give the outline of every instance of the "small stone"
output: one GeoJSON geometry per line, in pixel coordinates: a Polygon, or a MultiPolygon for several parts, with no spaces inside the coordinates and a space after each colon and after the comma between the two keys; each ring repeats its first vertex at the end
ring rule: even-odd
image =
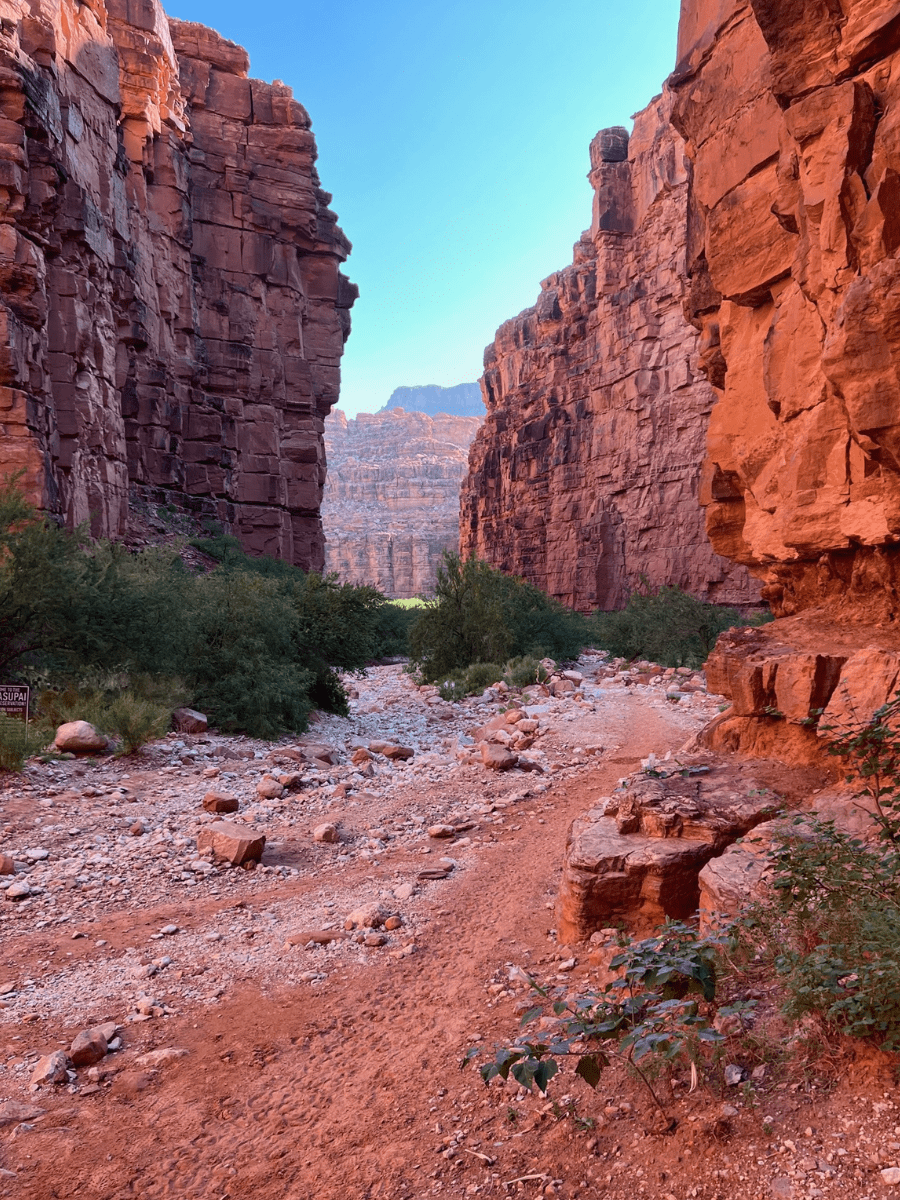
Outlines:
{"type": "Polygon", "coordinates": [[[417,878],[424,881],[431,880],[441,880],[446,878],[450,873],[450,869],[438,868],[426,868],[418,873],[417,878]]]}
{"type": "Polygon", "coordinates": [[[179,932],[179,927],[175,924],[167,924],[161,928],[159,932],[163,935],[170,936],[179,932]]]}
{"type": "Polygon", "coordinates": [[[332,823],[323,823],[314,828],[313,833],[313,838],[316,842],[333,844],[340,841],[340,836],[336,825],[332,823]]]}
{"type": "Polygon", "coordinates": [[[55,1051],[43,1057],[39,1060],[31,1074],[30,1081],[33,1085],[54,1084],[60,1084],[68,1082],[69,1059],[63,1051],[55,1051]]]}
{"type": "Polygon", "coordinates": [[[35,1121],[45,1114],[46,1110],[32,1105],[11,1100],[0,1104],[0,1128],[24,1121],[35,1121]]]}
{"type": "Polygon", "coordinates": [[[175,710],[172,717],[174,729],[179,732],[194,735],[203,733],[208,730],[208,719],[203,713],[189,708],[184,707],[175,710]]]}
{"type": "Polygon", "coordinates": [[[0,876],[15,874],[15,865],[12,857],[4,853],[5,854],[0,854],[0,876]]]}
{"type": "Polygon", "coordinates": [[[450,838],[456,835],[456,830],[452,825],[442,824],[437,824],[429,827],[427,831],[429,837],[437,839],[444,838],[450,838]]]}
{"type": "Polygon", "coordinates": [[[765,1080],[768,1070],[767,1064],[763,1063],[754,1067],[751,1073],[751,1078],[753,1082],[759,1083],[765,1080]]]}
{"type": "Polygon", "coordinates": [[[415,893],[415,886],[410,883],[405,883],[399,885],[393,889],[392,893],[395,898],[401,901],[409,900],[415,893]]]}
{"type": "Polygon", "coordinates": [[[363,944],[368,947],[380,947],[388,943],[388,939],[384,934],[370,933],[363,938],[363,944]]]}
{"type": "Polygon", "coordinates": [[[351,930],[358,928],[380,928],[389,915],[378,903],[371,903],[356,909],[349,914],[344,924],[345,929],[351,930]]]}
{"type": "Polygon", "coordinates": [[[384,744],[381,752],[383,756],[391,760],[401,760],[405,761],[414,757],[415,752],[413,748],[395,744],[384,744]]]}
{"type": "Polygon", "coordinates": [[[142,836],[145,832],[144,825],[139,820],[130,826],[129,833],[133,836],[142,836]]]}
{"type": "Polygon", "coordinates": [[[261,858],[267,841],[264,835],[254,833],[247,827],[224,821],[216,821],[200,830],[197,839],[197,851],[211,850],[219,857],[231,862],[235,865],[243,865],[250,862],[258,862],[261,858]]]}
{"type": "Polygon", "coordinates": [[[90,1028],[79,1033],[73,1041],[69,1051],[69,1057],[74,1066],[79,1067],[92,1065],[105,1057],[108,1052],[107,1040],[99,1028],[90,1028]]]}
{"type": "Polygon", "coordinates": [[[138,1056],[135,1060],[136,1065],[153,1068],[157,1068],[189,1055],[189,1050],[182,1048],[168,1047],[153,1050],[138,1056]]]}
{"type": "Polygon", "coordinates": [[[22,900],[27,898],[32,894],[31,887],[26,881],[22,880],[11,884],[6,890],[5,895],[7,900],[12,901],[22,900]]]}
{"type": "Polygon", "coordinates": [[[233,813],[238,811],[240,806],[238,798],[214,791],[210,791],[203,796],[202,806],[207,812],[218,813],[233,813]]]}
{"type": "Polygon", "coordinates": [[[517,765],[518,757],[504,746],[494,743],[482,742],[480,746],[481,757],[484,765],[488,770],[505,771],[511,769],[517,765]]]}
{"type": "Polygon", "coordinates": [[[881,1179],[884,1184],[892,1187],[900,1185],[900,1167],[891,1167],[880,1170],[881,1179]]]}
{"type": "Polygon", "coordinates": [[[108,740],[89,723],[85,721],[66,722],[57,728],[54,744],[58,751],[79,754],[87,754],[105,752],[108,747],[108,740]]]}
{"type": "Polygon", "coordinates": [[[349,935],[343,930],[300,930],[288,934],[285,940],[286,945],[290,946],[315,944],[320,945],[326,945],[335,941],[345,940],[349,935]]]}
{"type": "Polygon", "coordinates": [[[280,798],[284,792],[284,788],[281,782],[280,782],[270,775],[264,775],[257,785],[255,790],[261,798],[270,799],[280,798]]]}
{"type": "Polygon", "coordinates": [[[397,915],[391,915],[384,923],[384,929],[391,931],[401,928],[403,923],[401,918],[397,915]]]}
{"type": "Polygon", "coordinates": [[[746,1077],[746,1072],[741,1066],[734,1064],[727,1064],[724,1069],[724,1076],[726,1085],[731,1086],[736,1086],[743,1082],[746,1077]]]}

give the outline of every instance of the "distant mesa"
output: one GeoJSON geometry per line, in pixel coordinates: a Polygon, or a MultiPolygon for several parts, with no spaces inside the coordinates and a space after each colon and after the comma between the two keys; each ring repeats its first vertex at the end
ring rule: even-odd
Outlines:
{"type": "Polygon", "coordinates": [[[383,410],[349,419],[337,408],[325,420],[325,443],[328,467],[322,515],[326,536],[326,570],[336,572],[343,581],[374,585],[393,599],[432,594],[443,551],[458,549],[459,489],[467,470],[469,447],[485,415],[477,384],[463,384],[453,387],[426,386],[397,388],[383,410]],[[476,415],[464,415],[478,397],[476,415]],[[419,405],[419,410],[407,409],[406,405],[419,405]]]}
{"type": "Polygon", "coordinates": [[[392,409],[401,408],[408,412],[418,412],[433,415],[444,413],[451,415],[484,418],[485,408],[479,384],[474,382],[445,387],[434,385],[401,386],[395,389],[387,403],[379,412],[382,413],[392,409]]]}

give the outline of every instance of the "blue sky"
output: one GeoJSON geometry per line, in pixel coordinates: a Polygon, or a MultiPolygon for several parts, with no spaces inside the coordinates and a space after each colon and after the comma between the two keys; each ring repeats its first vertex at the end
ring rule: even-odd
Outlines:
{"type": "Polygon", "coordinates": [[[590,222],[588,143],[600,127],[624,124],[656,94],[674,63],[678,0],[559,0],[551,4],[525,0],[448,0],[441,4],[392,0],[343,0],[342,4],[291,0],[167,0],[171,15],[207,24],[248,49],[254,77],[284,80],[310,112],[319,150],[319,173],[354,249],[345,269],[361,290],[343,363],[342,406],[349,413],[377,411],[397,385],[436,383],[447,386],[480,376],[483,351],[500,323],[534,302],[542,278],[571,261],[572,245],[590,222]]]}

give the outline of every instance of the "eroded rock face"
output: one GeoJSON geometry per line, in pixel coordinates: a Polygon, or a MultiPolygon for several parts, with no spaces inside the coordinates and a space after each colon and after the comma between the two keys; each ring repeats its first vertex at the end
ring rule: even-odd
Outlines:
{"type": "Polygon", "coordinates": [[[705,599],[731,603],[756,600],[759,591],[745,570],[716,555],[708,542],[697,497],[707,420],[716,395],[697,368],[699,336],[684,320],[687,178],[681,140],[669,124],[670,97],[666,93],[637,116],[631,139],[623,128],[600,131],[591,146],[591,180],[595,193],[592,227],[576,245],[574,264],[544,280],[538,303],[501,327],[486,354],[482,387],[489,415],[472,448],[469,473],[461,495],[460,541],[463,554],[474,552],[502,570],[521,576],[578,609],[621,607],[643,574],[654,584],[677,584],[705,599]]]}
{"type": "Polygon", "coordinates": [[[374,585],[391,598],[433,594],[437,566],[444,551],[458,549],[459,488],[466,471],[468,448],[480,424],[480,418],[410,412],[394,407],[373,415],[362,414],[350,420],[338,409],[325,422],[328,475],[322,511],[327,538],[326,567],[347,581],[374,585]]]}
{"type": "Polygon", "coordinates": [[[0,0],[0,243],[0,404],[3,410],[0,474],[22,469],[30,493],[70,525],[88,521],[92,534],[117,537],[127,533],[129,493],[215,517],[250,549],[321,569],[324,553],[319,508],[325,472],[321,422],[338,396],[339,364],[356,290],[338,271],[349,250],[315,172],[316,151],[308,115],[285,86],[248,79],[248,54],[206,27],[168,19],[156,0],[0,0]]]}
{"type": "Polygon", "coordinates": [[[724,761],[700,755],[682,755],[663,775],[632,775],[614,795],[572,822],[568,838],[556,913],[559,940],[567,944],[585,940],[594,932],[624,922],[632,931],[653,928],[667,918],[686,919],[698,910],[704,868],[744,834],[771,818],[784,801],[798,803],[823,777],[807,769],[788,770],[780,763],[724,761]]]}
{"type": "Polygon", "coordinates": [[[679,64],[669,83],[675,95],[673,118],[693,163],[689,208],[689,315],[701,333],[702,361],[720,396],[711,415],[702,494],[710,537],[717,552],[747,566],[766,581],[765,594],[779,613],[787,615],[820,606],[879,621],[898,612],[900,512],[900,84],[900,28],[894,6],[869,0],[849,0],[843,5],[684,0],[679,39],[679,64]]]}

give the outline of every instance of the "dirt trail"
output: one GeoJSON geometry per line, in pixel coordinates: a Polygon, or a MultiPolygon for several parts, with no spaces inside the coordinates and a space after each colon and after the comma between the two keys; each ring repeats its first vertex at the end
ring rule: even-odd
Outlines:
{"type": "Polygon", "coordinates": [[[457,1069],[463,1053],[481,1035],[488,1045],[510,1033],[511,1005],[493,1008],[485,985],[506,962],[530,965],[551,952],[552,899],[568,822],[648,752],[676,748],[684,739],[684,724],[626,694],[620,702],[624,739],[612,760],[518,807],[521,827],[485,849],[468,871],[429,887],[433,910],[411,957],[375,959],[364,967],[351,966],[318,985],[260,990],[247,987],[216,1009],[167,1019],[159,1043],[191,1051],[156,1074],[135,1068],[118,1075],[114,1087],[74,1106],[58,1105],[3,1154],[19,1173],[11,1194],[42,1200],[49,1197],[301,1197],[415,1197],[436,1190],[452,1195],[495,1174],[509,1178],[519,1173],[525,1157],[520,1138],[489,1150],[498,1161],[492,1172],[472,1154],[455,1167],[437,1153],[453,1104],[484,1101],[478,1079],[457,1069]]]}
{"type": "Polygon", "coordinates": [[[648,756],[677,749],[717,706],[714,698],[669,704],[660,688],[605,673],[594,663],[580,699],[547,703],[539,715],[545,776],[515,772],[497,777],[471,761],[463,732],[503,706],[486,700],[427,717],[428,698],[395,671],[383,670],[361,684],[353,721],[322,721],[314,735],[351,746],[354,731],[372,738],[394,729],[417,747],[414,764],[381,768],[368,780],[354,781],[351,765],[319,773],[278,808],[256,800],[255,783],[278,749],[219,743],[183,750],[177,742],[152,750],[142,771],[114,765],[52,767],[2,798],[7,834],[21,848],[43,840],[52,852],[29,872],[36,894],[24,904],[0,906],[0,1198],[95,1200],[418,1200],[423,1197],[535,1196],[608,1200],[873,1200],[882,1194],[878,1169],[900,1161],[900,1110],[874,1058],[836,1090],[774,1067],[752,1094],[716,1094],[705,1086],[672,1102],[677,1128],[665,1137],[641,1085],[610,1070],[594,1093],[568,1071],[553,1081],[549,1099],[497,1081],[486,1089],[473,1065],[459,1069],[466,1049],[511,1041],[528,989],[511,981],[510,967],[523,968],[546,984],[591,985],[586,950],[556,944],[553,908],[568,825],[648,756]],[[190,872],[191,837],[183,837],[214,769],[242,796],[242,820],[263,823],[272,839],[260,870],[190,872]],[[355,904],[392,896],[444,853],[457,863],[447,878],[408,886],[400,928],[378,949],[345,940],[327,948],[285,944],[289,930],[339,925],[355,904]],[[125,1047],[99,1063],[97,1083],[83,1067],[69,1086],[28,1088],[36,1055],[67,1046],[78,1029],[107,1019],[119,1022],[125,1047]],[[457,810],[475,815],[471,835],[436,845],[422,825],[457,810]],[[341,821],[342,844],[317,847],[308,830],[322,818],[341,821]],[[111,836],[140,813],[157,840],[111,836]],[[166,1007],[136,1016],[133,997],[144,988],[166,1007]],[[77,856],[66,858],[74,819],[80,824],[77,856]],[[141,1059],[155,1050],[181,1053],[161,1063],[141,1059]],[[236,752],[260,755],[230,770],[236,752]]]}

